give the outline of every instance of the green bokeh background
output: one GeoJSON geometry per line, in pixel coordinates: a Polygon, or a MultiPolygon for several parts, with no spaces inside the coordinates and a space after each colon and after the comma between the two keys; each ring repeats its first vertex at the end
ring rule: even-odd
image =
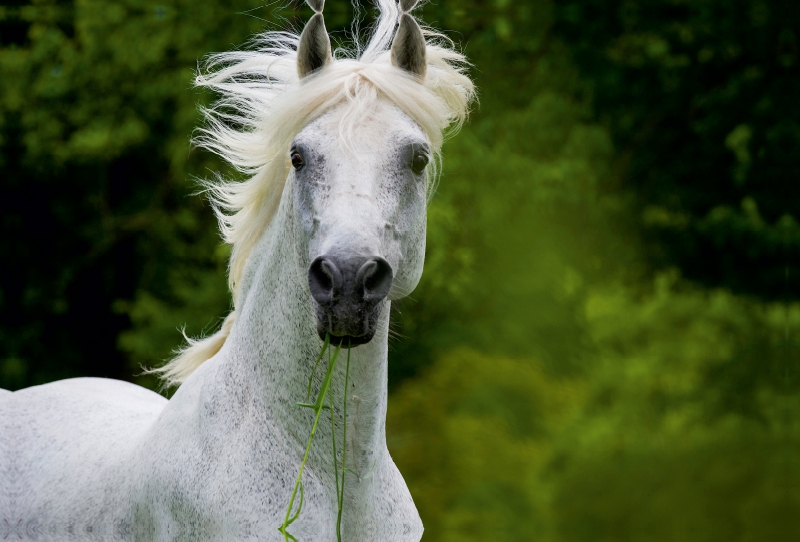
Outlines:
{"type": "MultiPolygon", "coordinates": [[[[445,146],[444,174],[429,210],[429,244],[424,277],[412,297],[394,305],[390,359],[389,447],[411,490],[426,526],[425,541],[794,541],[800,534],[800,3],[775,0],[440,0],[417,11],[427,23],[448,31],[471,59],[481,98],[468,126],[445,146]]],[[[195,195],[197,178],[228,169],[213,156],[190,148],[189,137],[199,122],[197,107],[214,97],[190,87],[196,63],[204,54],[242,46],[253,34],[268,28],[301,27],[311,11],[244,0],[72,0],[6,0],[0,8],[0,178],[3,200],[0,281],[0,387],[14,389],[79,375],[109,376],[157,387],[139,368],[160,364],[181,341],[179,326],[194,335],[212,331],[229,308],[225,274],[228,248],[221,244],[207,203],[195,195]]],[[[345,43],[354,8],[345,2],[328,0],[325,18],[337,41],[345,43]]],[[[367,25],[375,12],[361,7],[367,25]]]]}

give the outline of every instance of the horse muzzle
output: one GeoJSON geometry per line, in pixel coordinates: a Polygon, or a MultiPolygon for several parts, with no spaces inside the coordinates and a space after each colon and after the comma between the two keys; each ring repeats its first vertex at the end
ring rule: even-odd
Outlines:
{"type": "Polygon", "coordinates": [[[331,345],[355,346],[367,343],[373,338],[384,302],[391,288],[394,273],[389,263],[381,257],[340,258],[333,255],[323,255],[315,259],[309,267],[308,278],[311,295],[314,299],[318,334],[322,340],[329,334],[331,345]]]}

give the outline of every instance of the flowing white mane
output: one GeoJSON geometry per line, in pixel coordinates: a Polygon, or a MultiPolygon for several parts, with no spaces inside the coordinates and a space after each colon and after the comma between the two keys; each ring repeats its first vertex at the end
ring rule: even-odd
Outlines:
{"type": "MultiPolygon", "coordinates": [[[[216,334],[200,340],[187,339],[188,343],[166,366],[155,370],[170,385],[180,384],[201,364],[219,351],[233,326],[238,305],[238,285],[248,254],[274,215],[290,166],[288,153],[292,140],[303,127],[329,109],[339,106],[346,107],[339,128],[340,137],[346,141],[362,119],[381,98],[392,102],[420,126],[428,138],[437,162],[445,131],[461,127],[475,93],[473,83],[466,74],[467,60],[445,36],[429,30],[425,32],[427,69],[422,80],[392,65],[389,49],[399,16],[395,0],[378,0],[381,15],[363,52],[338,49],[330,65],[301,80],[297,70],[297,47],[300,36],[285,32],[266,32],[256,37],[254,50],[229,52],[210,55],[196,81],[197,86],[212,88],[221,94],[220,99],[203,112],[207,123],[194,143],[216,153],[249,178],[244,181],[229,181],[219,177],[205,184],[218,218],[223,239],[233,247],[229,268],[229,285],[233,293],[234,308],[216,334]]],[[[437,168],[430,168],[428,187],[434,186],[437,168]]]]}

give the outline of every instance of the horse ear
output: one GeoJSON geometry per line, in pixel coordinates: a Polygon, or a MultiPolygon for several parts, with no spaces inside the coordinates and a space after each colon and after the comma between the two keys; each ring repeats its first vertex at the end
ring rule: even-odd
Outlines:
{"type": "Polygon", "coordinates": [[[320,12],[323,5],[323,0],[311,0],[309,4],[317,13],[308,21],[301,35],[297,51],[297,68],[301,79],[331,62],[332,57],[330,40],[324,22],[324,18],[320,12]],[[316,7],[321,8],[316,11],[316,7]]]}
{"type": "Polygon", "coordinates": [[[391,47],[391,60],[393,65],[424,79],[427,66],[426,57],[426,43],[421,29],[415,19],[403,9],[407,5],[413,6],[416,2],[401,1],[401,8],[404,12],[401,17],[399,26],[391,47]]]}

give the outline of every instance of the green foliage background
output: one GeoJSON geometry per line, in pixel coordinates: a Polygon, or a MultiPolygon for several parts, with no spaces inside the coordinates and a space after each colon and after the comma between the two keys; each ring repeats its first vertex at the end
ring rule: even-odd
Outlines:
{"type": "MultiPolygon", "coordinates": [[[[788,1],[744,0],[443,0],[419,10],[426,22],[449,31],[471,57],[482,100],[469,125],[445,147],[445,171],[429,212],[429,245],[424,278],[410,298],[395,305],[390,367],[389,445],[426,523],[425,541],[741,541],[786,540],[800,537],[800,288],[800,140],[799,5],[788,1]]],[[[0,386],[13,389],[79,375],[111,376],[156,387],[138,368],[159,363],[181,342],[178,326],[195,335],[213,329],[230,305],[224,282],[227,248],[218,241],[214,221],[192,178],[225,169],[214,157],[190,149],[188,138],[199,121],[196,106],[213,98],[190,88],[197,59],[209,52],[231,49],[266,27],[300,26],[310,11],[241,0],[7,1],[0,9],[0,173],[4,195],[0,308],[0,386]]],[[[325,19],[341,41],[354,11],[348,4],[329,0],[325,19]]]]}

